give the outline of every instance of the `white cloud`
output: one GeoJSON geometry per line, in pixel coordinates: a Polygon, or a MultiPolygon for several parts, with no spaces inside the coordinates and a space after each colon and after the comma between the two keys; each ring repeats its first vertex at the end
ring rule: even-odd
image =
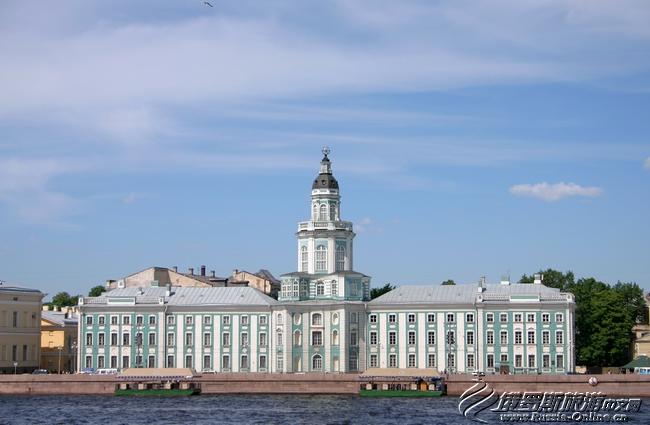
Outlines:
{"type": "Polygon", "coordinates": [[[596,197],[601,195],[603,189],[596,187],[585,187],[572,183],[566,183],[562,182],[554,184],[550,184],[543,182],[535,184],[521,184],[512,186],[509,190],[512,194],[520,196],[525,196],[538,198],[548,202],[554,202],[569,197],[596,197]]]}

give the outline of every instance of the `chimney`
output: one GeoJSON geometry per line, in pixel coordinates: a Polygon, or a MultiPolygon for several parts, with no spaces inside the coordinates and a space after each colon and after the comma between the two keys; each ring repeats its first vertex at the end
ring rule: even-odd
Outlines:
{"type": "Polygon", "coordinates": [[[239,273],[239,270],[238,269],[234,269],[233,272],[233,276],[234,276],[239,273]]]}
{"type": "Polygon", "coordinates": [[[171,284],[167,284],[166,287],[165,296],[167,297],[171,296],[171,284]]]}
{"type": "Polygon", "coordinates": [[[538,273],[534,275],[534,284],[542,284],[543,279],[543,275],[538,273]]]}
{"type": "Polygon", "coordinates": [[[189,270],[189,274],[192,275],[194,275],[194,268],[191,267],[187,270],[189,270]]]}
{"type": "Polygon", "coordinates": [[[204,265],[202,265],[200,269],[201,276],[205,276],[206,274],[206,266],[204,265]]]}
{"type": "Polygon", "coordinates": [[[178,272],[178,267],[177,266],[173,266],[173,270],[174,272],[178,272]]]}
{"type": "Polygon", "coordinates": [[[211,270],[211,277],[214,277],[212,278],[216,277],[215,270],[211,270]]]}
{"type": "Polygon", "coordinates": [[[502,276],[500,283],[502,285],[510,285],[510,277],[508,276],[502,276]]]}

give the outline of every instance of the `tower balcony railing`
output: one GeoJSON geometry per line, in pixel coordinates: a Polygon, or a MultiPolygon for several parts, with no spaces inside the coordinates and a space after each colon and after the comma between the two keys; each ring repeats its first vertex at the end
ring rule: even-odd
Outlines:
{"type": "Polygon", "coordinates": [[[318,230],[338,230],[353,231],[353,223],[346,221],[306,221],[304,222],[300,222],[298,226],[298,231],[302,231],[307,230],[307,231],[318,230]]]}

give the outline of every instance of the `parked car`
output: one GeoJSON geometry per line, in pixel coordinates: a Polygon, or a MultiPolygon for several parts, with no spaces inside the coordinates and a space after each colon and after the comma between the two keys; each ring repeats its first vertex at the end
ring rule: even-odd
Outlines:
{"type": "Polygon", "coordinates": [[[95,369],[93,368],[85,368],[80,371],[80,374],[93,374],[95,373],[95,369]]]}
{"type": "Polygon", "coordinates": [[[32,375],[47,375],[49,374],[48,370],[44,369],[35,369],[32,373],[32,375]]]}

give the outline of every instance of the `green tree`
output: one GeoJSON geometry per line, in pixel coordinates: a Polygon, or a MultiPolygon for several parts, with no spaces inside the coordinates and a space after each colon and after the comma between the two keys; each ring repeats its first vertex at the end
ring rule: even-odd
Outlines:
{"type": "MultiPolygon", "coordinates": [[[[550,268],[544,271],[539,271],[538,273],[543,275],[543,283],[545,286],[559,289],[563,291],[567,291],[569,287],[575,284],[575,277],[572,271],[568,271],[564,273],[550,268]]],[[[524,274],[519,281],[522,283],[534,283],[534,273],[529,276],[524,274]]]]}
{"type": "Polygon", "coordinates": [[[90,289],[89,293],[88,294],[89,297],[97,297],[99,296],[106,291],[105,287],[101,285],[97,285],[90,289]]]}
{"type": "Polygon", "coordinates": [[[453,279],[449,279],[444,281],[440,284],[443,285],[456,285],[455,281],[453,279]]]}
{"type": "Polygon", "coordinates": [[[374,299],[391,291],[396,288],[396,287],[390,284],[391,283],[386,283],[383,287],[377,288],[373,288],[370,293],[371,299],[374,299]]]}
{"type": "Polygon", "coordinates": [[[78,300],[79,296],[72,296],[66,292],[60,292],[53,296],[50,305],[57,307],[75,306],[78,304],[78,300]]]}

